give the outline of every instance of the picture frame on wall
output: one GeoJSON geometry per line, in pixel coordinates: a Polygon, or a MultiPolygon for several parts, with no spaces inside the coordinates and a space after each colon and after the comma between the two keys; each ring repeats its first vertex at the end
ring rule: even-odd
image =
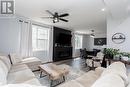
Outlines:
{"type": "Polygon", "coordinates": [[[107,43],[107,38],[94,38],[94,45],[101,46],[108,44],[107,43]]]}

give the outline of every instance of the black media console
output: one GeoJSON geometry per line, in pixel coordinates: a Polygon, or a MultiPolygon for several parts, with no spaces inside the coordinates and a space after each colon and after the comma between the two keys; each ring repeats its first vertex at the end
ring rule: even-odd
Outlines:
{"type": "Polygon", "coordinates": [[[63,29],[56,27],[54,27],[53,40],[53,60],[54,62],[64,60],[71,59],[72,57],[72,48],[73,50],[72,46],[71,41],[72,34],[71,36],[71,31],[63,29]]]}

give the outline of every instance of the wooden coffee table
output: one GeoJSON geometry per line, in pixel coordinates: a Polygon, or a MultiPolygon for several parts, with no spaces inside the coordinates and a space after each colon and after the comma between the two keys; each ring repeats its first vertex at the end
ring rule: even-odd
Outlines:
{"type": "Polygon", "coordinates": [[[65,77],[69,72],[69,70],[65,68],[62,68],[58,66],[57,65],[52,63],[48,63],[48,64],[39,65],[39,68],[41,72],[40,74],[40,78],[45,76],[42,76],[43,72],[44,73],[46,77],[46,75],[50,77],[49,78],[51,82],[50,86],[52,87],[53,86],[59,85],[60,84],[64,82],[65,82],[65,77]],[[58,81],[59,83],[55,85],[53,85],[53,81],[56,80],[61,79],[61,77],[63,81],[61,82],[58,81]]]}

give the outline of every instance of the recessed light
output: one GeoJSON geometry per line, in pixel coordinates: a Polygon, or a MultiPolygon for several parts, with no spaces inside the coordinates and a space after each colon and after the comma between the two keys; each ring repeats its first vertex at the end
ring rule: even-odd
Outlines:
{"type": "Polygon", "coordinates": [[[102,8],[101,11],[106,11],[106,8],[102,8]]]}

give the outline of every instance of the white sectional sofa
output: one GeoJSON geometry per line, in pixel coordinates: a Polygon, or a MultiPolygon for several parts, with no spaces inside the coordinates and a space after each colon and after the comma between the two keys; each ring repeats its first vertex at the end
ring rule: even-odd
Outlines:
{"type": "Polygon", "coordinates": [[[105,69],[100,67],[95,69],[95,71],[90,71],[84,75],[80,77],[75,80],[70,81],[60,85],[57,87],[130,87],[129,80],[128,76],[129,77],[130,77],[127,72],[126,68],[124,64],[120,62],[116,62],[112,64],[105,69]]]}
{"type": "MultiPolygon", "coordinates": [[[[130,87],[129,80],[130,75],[127,74],[127,72],[126,68],[124,64],[120,62],[116,62],[105,68],[107,69],[99,67],[94,70],[96,71],[90,71],[76,79],[71,81],[66,82],[58,86],[59,87],[130,87]]],[[[12,65],[10,62],[9,58],[6,56],[0,56],[0,87],[43,87],[33,73],[29,67],[25,64],[21,63],[17,63],[12,65]]]]}
{"type": "MultiPolygon", "coordinates": [[[[26,64],[19,63],[15,64],[12,65],[10,62],[9,58],[6,56],[0,56],[0,87],[3,85],[7,86],[5,85],[9,84],[7,85],[12,84],[19,84],[19,85],[22,84],[29,84],[27,85],[31,84],[29,85],[41,86],[41,85],[40,83],[31,70],[26,64]]],[[[15,87],[16,86],[13,86],[10,87],[15,87]]],[[[19,86],[17,85],[16,87],[17,87],[19,86]]],[[[28,87],[30,86],[25,86],[28,87]]]]}

